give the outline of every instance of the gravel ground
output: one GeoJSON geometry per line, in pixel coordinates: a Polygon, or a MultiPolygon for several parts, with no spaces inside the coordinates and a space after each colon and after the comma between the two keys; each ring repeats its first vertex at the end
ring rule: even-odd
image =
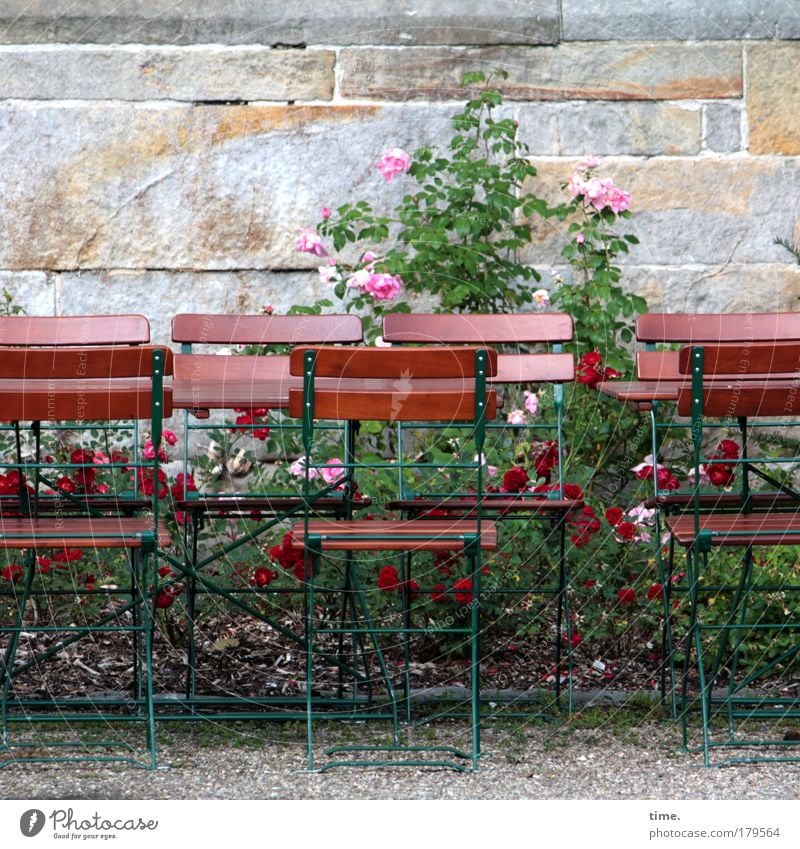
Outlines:
{"type": "MultiPolygon", "coordinates": [[[[618,719],[589,728],[574,722],[563,727],[504,722],[489,723],[483,735],[482,770],[473,774],[433,768],[336,769],[325,773],[304,772],[305,738],[297,725],[180,726],[159,731],[159,756],[163,767],[154,773],[121,765],[65,764],[16,764],[0,771],[0,799],[667,799],[797,799],[800,795],[800,764],[747,764],[718,769],[704,769],[701,756],[679,751],[679,731],[674,725],[646,719],[636,724],[621,723],[618,719]]],[[[319,743],[352,742],[364,733],[365,725],[320,726],[319,743]]],[[[464,745],[457,726],[437,725],[437,742],[464,745]]],[[[417,743],[430,743],[433,732],[428,725],[416,730],[417,743]]],[[[367,733],[380,734],[372,725],[367,733]]]]}

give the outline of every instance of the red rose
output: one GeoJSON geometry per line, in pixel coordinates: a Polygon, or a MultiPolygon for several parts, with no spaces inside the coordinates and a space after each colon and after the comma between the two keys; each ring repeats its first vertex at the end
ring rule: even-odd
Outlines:
{"type": "Polygon", "coordinates": [[[587,579],[585,582],[585,588],[590,589],[594,587],[597,583],[598,582],[594,579],[587,579]]]}
{"type": "Polygon", "coordinates": [[[738,444],[733,441],[728,439],[724,439],[719,444],[716,449],[718,453],[720,453],[724,459],[738,459],[740,454],[738,444]]]}
{"type": "Polygon", "coordinates": [[[650,480],[653,476],[654,467],[651,465],[645,465],[640,468],[634,473],[636,478],[642,480],[650,480]]]}
{"type": "Polygon", "coordinates": [[[620,539],[624,541],[630,541],[635,537],[637,530],[636,524],[631,522],[624,521],[617,524],[614,529],[615,532],[620,539]]]}
{"type": "Polygon", "coordinates": [[[607,521],[612,527],[617,527],[623,519],[624,513],[622,509],[618,507],[610,507],[605,512],[605,517],[607,521]]]}
{"type": "Polygon", "coordinates": [[[394,591],[400,589],[400,582],[397,570],[393,565],[387,565],[380,569],[377,579],[377,585],[379,589],[386,591],[394,591]]]}
{"type": "Polygon", "coordinates": [[[166,587],[159,590],[156,597],[156,607],[159,609],[167,609],[174,603],[176,595],[173,591],[171,587],[166,587]]]}
{"type": "Polygon", "coordinates": [[[277,573],[272,572],[268,567],[259,567],[255,569],[253,579],[256,586],[260,588],[267,586],[277,577],[277,573]]]}
{"type": "Polygon", "coordinates": [[[617,593],[619,601],[623,606],[632,606],[635,602],[635,591],[631,588],[621,588],[617,593]]]}
{"type": "Polygon", "coordinates": [[[663,584],[657,583],[650,586],[647,591],[647,598],[652,601],[657,600],[663,598],[663,584]]]}
{"type": "Polygon", "coordinates": [[[563,493],[566,498],[573,500],[581,500],[583,496],[582,488],[575,484],[570,484],[568,483],[563,485],[563,493]]]}
{"type": "Polygon", "coordinates": [[[472,582],[470,578],[461,578],[454,583],[453,590],[454,597],[457,603],[466,605],[472,602],[472,582]]]}
{"type": "Polygon", "coordinates": [[[509,493],[517,493],[524,490],[528,481],[528,474],[526,470],[516,466],[514,466],[504,474],[500,492],[509,493]]]}
{"type": "Polygon", "coordinates": [[[0,573],[0,577],[7,581],[16,582],[23,576],[24,570],[22,566],[15,564],[4,567],[0,573]]]}
{"type": "Polygon", "coordinates": [[[579,363],[580,366],[586,366],[593,367],[597,366],[603,361],[599,351],[595,350],[596,351],[589,352],[581,356],[579,363]]]}
{"type": "Polygon", "coordinates": [[[603,374],[603,380],[606,381],[607,380],[618,379],[622,377],[622,373],[610,367],[605,367],[603,374]]]}

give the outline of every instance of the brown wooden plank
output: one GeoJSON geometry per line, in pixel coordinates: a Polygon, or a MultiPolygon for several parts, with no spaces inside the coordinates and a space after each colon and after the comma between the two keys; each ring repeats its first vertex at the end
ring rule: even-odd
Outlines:
{"type": "MultiPolygon", "coordinates": [[[[0,381],[0,418],[9,421],[40,421],[44,422],[140,419],[150,419],[152,414],[150,382],[123,379],[109,380],[92,379],[84,381],[0,381]]],[[[172,412],[172,388],[166,387],[163,394],[163,416],[168,417],[172,412]]]]}
{"type": "Polygon", "coordinates": [[[730,341],[751,341],[800,340],[800,313],[790,312],[774,312],[770,313],[686,314],[645,313],[636,318],[636,336],[639,341],[657,343],[688,342],[692,343],[730,341]]]}
{"type": "MultiPolygon", "coordinates": [[[[516,497],[485,494],[482,503],[483,515],[525,512],[549,514],[555,512],[563,512],[583,507],[584,501],[575,499],[550,499],[528,495],[516,497]]],[[[454,498],[439,499],[419,498],[417,499],[404,499],[392,501],[385,505],[388,510],[401,510],[413,515],[442,510],[452,511],[457,513],[474,512],[476,508],[476,499],[454,498]]]]}
{"type": "Polygon", "coordinates": [[[360,317],[353,315],[324,315],[290,316],[201,314],[178,314],[172,320],[172,338],[174,342],[205,344],[256,344],[260,345],[277,344],[318,344],[357,343],[363,340],[363,331],[360,317]]]}
{"type": "Polygon", "coordinates": [[[639,404],[649,404],[655,401],[676,401],[679,393],[679,385],[668,381],[663,382],[625,381],[605,381],[598,384],[598,391],[608,396],[624,402],[639,404]]]}
{"type": "Polygon", "coordinates": [[[509,343],[555,343],[571,341],[573,337],[573,321],[571,316],[563,313],[530,313],[505,315],[489,314],[410,314],[395,313],[384,316],[382,333],[384,341],[393,342],[480,344],[509,343]]]}
{"type": "Polygon", "coordinates": [[[564,353],[554,354],[550,353],[522,354],[502,354],[498,355],[498,364],[497,375],[489,378],[489,383],[496,384],[563,383],[573,381],[575,375],[573,355],[564,353]]]}
{"type": "Polygon", "coordinates": [[[95,378],[113,378],[144,377],[151,375],[153,351],[160,350],[164,352],[164,375],[171,375],[173,370],[173,354],[169,348],[158,346],[130,346],[126,347],[11,348],[3,349],[0,358],[0,378],[42,380],[72,380],[77,381],[95,378]]]}
{"type": "MultiPolygon", "coordinates": [[[[475,416],[475,396],[471,388],[427,388],[414,385],[410,380],[396,390],[379,388],[361,390],[342,388],[331,390],[316,390],[314,396],[314,418],[335,420],[414,421],[473,421],[475,416]]],[[[303,413],[304,398],[302,388],[291,388],[289,398],[289,415],[299,419],[303,413]]],[[[486,395],[486,420],[495,418],[497,410],[497,400],[495,391],[488,391],[486,395]]],[[[452,387],[457,381],[443,379],[442,384],[452,387]]]]}
{"type": "MultiPolygon", "coordinates": [[[[308,534],[323,536],[322,545],[323,550],[367,551],[452,551],[462,545],[463,537],[477,533],[477,523],[468,519],[446,521],[419,519],[403,520],[365,520],[349,521],[315,520],[308,524],[308,534]],[[380,536],[380,540],[363,539],[369,535],[380,536]],[[408,539],[412,536],[421,536],[425,539],[408,539]]],[[[497,547],[497,527],[491,522],[481,522],[481,549],[494,551],[497,547]]],[[[305,523],[299,522],[292,527],[293,546],[302,549],[305,545],[305,523]]]]}
{"type": "MultiPolygon", "coordinates": [[[[754,513],[745,515],[726,513],[700,514],[700,529],[712,531],[711,541],[714,546],[776,545],[786,544],[791,545],[800,543],[800,513],[754,513]],[[731,536],[734,531],[743,535],[731,536]]],[[[691,513],[667,517],[666,524],[678,544],[685,546],[692,544],[695,538],[694,517],[691,513]]]]}
{"type": "MultiPolygon", "coordinates": [[[[797,504],[797,500],[781,492],[753,492],[751,496],[751,502],[754,508],[759,510],[790,507],[797,504]]],[[[739,493],[718,492],[716,493],[701,493],[699,497],[700,507],[708,509],[716,507],[726,509],[733,509],[741,506],[742,498],[739,493]]],[[[672,493],[646,499],[644,503],[647,508],[659,507],[664,508],[682,508],[691,507],[694,503],[694,495],[690,493],[672,493]]]]}
{"type": "MultiPolygon", "coordinates": [[[[703,389],[703,415],[714,417],[792,416],[800,414],[800,381],[794,382],[775,380],[768,383],[742,380],[722,385],[715,383],[703,389]]],[[[690,387],[685,386],[678,389],[678,413],[683,416],[690,416],[692,408],[692,393],[690,387]]]]}
{"type": "Polygon", "coordinates": [[[116,315],[66,316],[0,316],[0,346],[78,346],[101,345],[132,345],[147,344],[150,339],[149,322],[145,316],[133,314],[116,315]]]}
{"type": "MultiPolygon", "coordinates": [[[[724,345],[703,345],[703,375],[727,376],[734,379],[739,377],[762,380],[771,378],[789,380],[796,376],[800,381],[800,345],[793,343],[739,343],[724,345]]],[[[691,375],[693,346],[685,346],[679,351],[678,371],[685,375],[691,375]]]]}
{"type": "MultiPolygon", "coordinates": [[[[152,522],[147,519],[121,517],[111,518],[80,518],[62,517],[37,519],[0,517],[0,549],[28,549],[33,548],[41,550],[71,548],[137,548],[142,546],[142,536],[151,533],[153,528],[152,522]]],[[[164,529],[159,529],[158,536],[159,544],[164,546],[171,545],[171,535],[164,529]]]]}
{"type": "Polygon", "coordinates": [[[320,377],[343,378],[396,378],[400,382],[416,378],[468,378],[474,376],[476,351],[487,350],[487,376],[494,376],[497,372],[497,353],[491,349],[482,349],[475,347],[451,348],[439,346],[412,348],[354,348],[328,347],[312,348],[303,346],[294,349],[290,356],[290,374],[301,377],[304,372],[304,359],[307,352],[313,350],[316,354],[315,376],[320,377]]]}

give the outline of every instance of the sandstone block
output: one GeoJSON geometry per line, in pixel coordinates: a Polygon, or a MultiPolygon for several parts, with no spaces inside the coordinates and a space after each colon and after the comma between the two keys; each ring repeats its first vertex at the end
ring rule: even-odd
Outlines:
{"type": "Polygon", "coordinates": [[[633,0],[594,0],[590,3],[580,0],[562,0],[563,22],[563,39],[579,41],[600,40],[702,40],[796,38],[800,36],[800,16],[782,0],[671,0],[654,4],[633,0]]]}
{"type": "Polygon", "coordinates": [[[749,127],[749,151],[754,154],[799,155],[800,151],[800,79],[797,72],[800,55],[800,43],[765,43],[748,46],[748,80],[747,103],[749,127]]]}
{"type": "Polygon", "coordinates": [[[335,53],[331,50],[276,50],[260,47],[225,47],[204,45],[200,47],[113,47],[49,45],[32,45],[4,50],[0,64],[0,99],[70,99],[143,101],[164,99],[194,101],[253,100],[330,100],[333,94],[335,53]]]}
{"type": "Polygon", "coordinates": [[[0,41],[7,43],[47,42],[136,43],[313,44],[432,44],[557,43],[560,33],[559,0],[538,0],[535,4],[501,0],[488,4],[481,0],[372,0],[368,3],[321,3],[317,0],[235,0],[183,0],[174,4],[159,0],[71,0],[1,0],[0,5],[0,41]]]}
{"type": "Polygon", "coordinates": [[[724,153],[731,153],[740,150],[742,146],[741,123],[742,112],[739,106],[731,104],[711,103],[704,106],[705,122],[705,142],[708,149],[715,152],[724,153]]]}
{"type": "Polygon", "coordinates": [[[294,243],[301,228],[317,222],[322,205],[334,208],[346,200],[369,198],[381,211],[391,211],[406,189],[402,180],[387,185],[373,165],[383,149],[400,146],[412,152],[417,146],[446,144],[452,133],[453,106],[210,106],[104,103],[87,105],[0,104],[0,228],[6,236],[0,244],[0,268],[68,270],[109,268],[197,270],[280,269],[316,268],[319,258],[295,252],[294,243]]]}
{"type": "Polygon", "coordinates": [[[464,72],[477,70],[490,71],[501,66],[509,72],[509,79],[502,85],[509,98],[521,100],[643,100],[739,97],[742,93],[741,49],[735,44],[715,43],[692,45],[676,43],[623,43],[611,45],[599,44],[564,44],[554,47],[412,48],[405,50],[346,48],[340,52],[338,68],[341,94],[346,97],[371,98],[394,100],[462,98],[463,92],[459,85],[464,72]]]}

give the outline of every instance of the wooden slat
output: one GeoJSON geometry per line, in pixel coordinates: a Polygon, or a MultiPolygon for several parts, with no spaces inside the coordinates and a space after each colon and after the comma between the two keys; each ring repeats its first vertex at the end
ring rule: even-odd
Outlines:
{"type": "Polygon", "coordinates": [[[496,376],[489,378],[489,382],[495,384],[563,383],[573,381],[575,373],[574,368],[574,357],[570,354],[554,354],[550,353],[532,354],[502,354],[498,355],[498,367],[496,376]]]}
{"type": "MultiPolygon", "coordinates": [[[[482,509],[485,515],[499,513],[527,512],[538,513],[561,512],[583,507],[584,501],[576,499],[557,499],[537,498],[533,496],[522,496],[518,497],[508,496],[498,497],[494,495],[484,495],[482,502],[482,509]]],[[[404,511],[413,515],[437,510],[446,510],[458,513],[474,513],[476,506],[476,499],[451,498],[441,499],[415,498],[417,499],[403,499],[390,502],[385,505],[387,509],[404,511]]]]}
{"type": "MultiPolygon", "coordinates": [[[[458,537],[477,533],[477,523],[469,519],[449,521],[417,519],[404,520],[381,520],[339,521],[315,520],[309,523],[308,533],[323,537],[322,550],[381,551],[451,551],[459,548],[462,543],[458,537]],[[379,540],[363,538],[371,535],[383,538],[379,540]],[[426,539],[413,540],[410,536],[422,536],[426,539]]],[[[496,526],[491,522],[481,522],[481,549],[494,551],[497,547],[496,526]]],[[[305,529],[303,523],[296,523],[291,530],[295,548],[305,547],[305,529]]]]}
{"type": "MultiPolygon", "coordinates": [[[[715,383],[703,390],[703,415],[714,417],[792,416],[800,414],[800,381],[794,382],[776,380],[765,383],[742,380],[721,386],[715,383]]],[[[684,386],[678,389],[678,413],[683,416],[690,416],[692,408],[692,393],[690,387],[684,386]]]]}
{"type": "Polygon", "coordinates": [[[2,349],[0,356],[0,378],[43,380],[73,380],[78,381],[96,378],[124,378],[149,376],[152,371],[152,359],[154,350],[159,349],[164,352],[164,375],[171,375],[173,369],[172,350],[157,346],[139,346],[134,347],[60,348],[16,348],[2,349]]]}
{"type": "MultiPolygon", "coordinates": [[[[0,549],[20,549],[109,548],[136,548],[142,546],[142,535],[151,534],[153,527],[152,522],[146,519],[130,518],[78,518],[62,517],[33,519],[0,517],[0,549]]],[[[159,545],[166,546],[171,545],[171,537],[168,531],[159,528],[158,537],[159,545]]]]}
{"type": "Polygon", "coordinates": [[[636,336],[639,341],[657,343],[687,342],[691,343],[737,341],[770,341],[791,340],[800,341],[800,313],[683,314],[646,313],[636,318],[636,336]]]}
{"type": "Polygon", "coordinates": [[[324,315],[290,316],[197,314],[178,314],[172,320],[172,338],[174,342],[205,344],[315,344],[358,343],[364,338],[360,317],[353,315],[324,315]]]}
{"type": "MultiPolygon", "coordinates": [[[[458,383],[452,380],[417,382],[409,380],[395,391],[378,388],[361,390],[342,387],[314,391],[314,418],[333,420],[413,421],[473,421],[475,416],[475,394],[470,388],[444,388],[458,383]],[[434,388],[437,382],[442,388],[434,388]]],[[[299,419],[303,413],[304,398],[302,388],[291,388],[289,398],[289,415],[299,419]]],[[[488,391],[486,395],[486,421],[495,418],[497,410],[497,400],[495,391],[488,391]]]]}
{"type": "Polygon", "coordinates": [[[63,316],[0,316],[0,346],[78,346],[101,345],[132,345],[147,344],[151,338],[148,320],[142,315],[124,314],[119,315],[63,316]]]}
{"type": "Polygon", "coordinates": [[[491,349],[480,349],[476,347],[448,348],[439,346],[431,347],[387,349],[383,348],[352,348],[330,347],[310,348],[305,346],[296,348],[290,354],[290,374],[301,377],[304,372],[304,359],[307,351],[312,350],[316,352],[315,376],[320,377],[343,378],[394,378],[400,382],[418,378],[469,378],[475,375],[475,357],[478,350],[487,350],[487,376],[494,376],[497,372],[497,353],[491,349]]]}
{"type": "MultiPolygon", "coordinates": [[[[703,345],[703,375],[739,377],[762,380],[770,378],[791,380],[795,376],[800,377],[800,345],[793,343],[739,343],[724,345],[703,345]]],[[[686,346],[679,351],[679,372],[684,375],[690,375],[692,367],[691,361],[693,346],[686,346]]]]}
{"type": "Polygon", "coordinates": [[[571,341],[573,337],[573,321],[570,315],[559,313],[534,313],[505,315],[487,314],[410,314],[395,313],[384,316],[382,335],[386,342],[449,343],[466,344],[525,343],[555,343],[571,341]]]}
{"type": "MultiPolygon", "coordinates": [[[[266,513],[284,514],[290,510],[302,508],[304,501],[301,497],[281,496],[268,496],[250,495],[245,493],[235,495],[201,494],[199,498],[177,499],[172,503],[176,510],[211,512],[223,514],[234,513],[248,514],[254,511],[266,513]]],[[[335,512],[346,509],[347,505],[342,498],[326,497],[312,500],[312,512],[335,512]]],[[[372,500],[367,496],[356,495],[351,503],[354,508],[361,509],[371,506],[372,500]]]]}
{"type": "Polygon", "coordinates": [[[682,382],[686,381],[686,375],[679,370],[679,353],[675,351],[640,351],[635,354],[638,381],[649,382],[656,382],[667,381],[682,382]]]}
{"type": "MultiPolygon", "coordinates": [[[[761,510],[769,508],[783,508],[797,505],[797,501],[790,496],[780,492],[756,492],[751,494],[751,502],[754,508],[761,510]]],[[[733,509],[741,506],[742,498],[738,493],[719,492],[715,493],[702,493],[699,497],[699,503],[702,508],[710,509],[716,507],[724,509],[733,509]]],[[[655,507],[672,507],[676,508],[691,507],[694,503],[694,495],[690,493],[672,493],[646,499],[644,505],[649,509],[655,507]]]]}
{"type": "MultiPolygon", "coordinates": [[[[143,379],[131,379],[121,378],[110,380],[93,379],[82,381],[0,380],[0,416],[7,421],[75,421],[129,419],[150,419],[152,411],[150,382],[143,379]]],[[[171,387],[165,387],[163,395],[163,413],[165,417],[171,415],[173,407],[171,387]]]]}
{"type": "MultiPolygon", "coordinates": [[[[755,513],[746,515],[725,513],[700,514],[700,529],[712,531],[711,543],[716,546],[777,545],[785,544],[794,545],[800,543],[800,513],[755,513]],[[737,536],[730,535],[734,531],[743,535],[737,536]]],[[[695,538],[694,517],[691,513],[678,516],[667,517],[666,522],[677,543],[683,546],[691,545],[695,538]]]]}
{"type": "Polygon", "coordinates": [[[604,394],[623,402],[639,404],[648,404],[654,401],[676,401],[679,393],[679,385],[670,381],[659,382],[629,381],[605,381],[598,384],[597,389],[604,394]]]}

